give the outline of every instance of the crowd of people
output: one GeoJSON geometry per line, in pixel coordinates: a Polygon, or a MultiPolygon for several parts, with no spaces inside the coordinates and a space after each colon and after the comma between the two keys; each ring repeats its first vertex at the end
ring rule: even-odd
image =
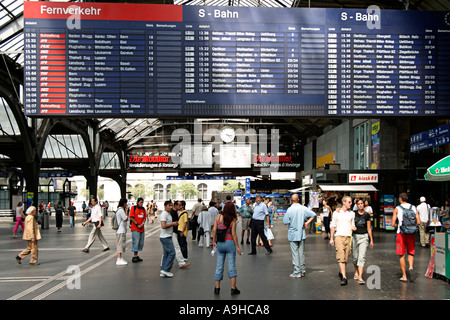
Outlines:
{"type": "MultiPolygon", "coordinates": [[[[200,198],[189,213],[186,209],[186,204],[184,200],[167,201],[157,218],[157,205],[153,202],[144,207],[144,199],[138,198],[135,205],[129,206],[127,199],[121,199],[116,210],[111,218],[116,235],[117,266],[129,264],[124,258],[128,228],[131,232],[131,241],[132,263],[138,263],[144,260],[138,254],[143,250],[145,237],[145,224],[148,220],[152,223],[158,218],[160,225],[160,240],[163,252],[161,260],[160,277],[169,278],[174,276],[171,270],[176,260],[180,270],[190,266],[187,243],[188,229],[192,231],[192,240],[198,241],[198,247],[212,247],[211,255],[216,255],[215,283],[214,294],[220,294],[220,286],[227,261],[232,296],[241,292],[236,285],[236,255],[242,255],[240,245],[251,244],[251,250],[247,255],[257,255],[256,245],[264,246],[266,255],[273,255],[272,234],[271,229],[273,225],[273,205],[257,194],[254,204],[249,198],[240,208],[233,203],[230,196],[222,204],[211,200],[207,207],[200,198]],[[235,228],[240,219],[242,229],[240,242],[235,228]]],[[[322,200],[322,215],[325,228],[326,238],[331,246],[335,247],[341,285],[348,285],[346,266],[351,256],[354,267],[354,279],[360,284],[365,284],[363,273],[368,249],[374,249],[374,241],[372,233],[372,208],[362,200],[344,196],[339,206],[333,211],[328,204],[327,198],[322,200]]],[[[397,230],[395,251],[399,258],[399,263],[402,274],[400,281],[414,281],[416,276],[414,270],[415,238],[419,229],[421,246],[429,246],[429,233],[426,225],[430,218],[430,208],[424,197],[420,198],[421,204],[416,207],[408,202],[408,195],[402,192],[398,198],[400,205],[395,208],[392,221],[397,230]]],[[[305,245],[306,231],[317,215],[314,211],[301,204],[298,194],[293,194],[290,200],[291,204],[281,221],[288,226],[287,233],[292,259],[293,271],[290,275],[291,279],[306,277],[305,245]]],[[[37,207],[31,206],[23,213],[23,203],[19,203],[16,209],[16,222],[13,232],[14,238],[19,227],[23,229],[23,238],[28,244],[26,249],[16,256],[16,260],[19,264],[30,253],[30,265],[39,265],[37,240],[41,238],[36,217],[37,207]]],[[[82,208],[86,218],[81,226],[93,225],[86,244],[82,251],[87,253],[97,238],[105,251],[111,250],[101,230],[104,225],[104,214],[97,198],[92,198],[89,204],[82,208]]],[[[66,210],[59,202],[55,207],[57,232],[61,232],[62,216],[65,211],[71,218],[70,225],[74,226],[76,210],[72,203],[66,210]]],[[[446,207],[441,208],[445,212],[450,209],[446,207]]]]}

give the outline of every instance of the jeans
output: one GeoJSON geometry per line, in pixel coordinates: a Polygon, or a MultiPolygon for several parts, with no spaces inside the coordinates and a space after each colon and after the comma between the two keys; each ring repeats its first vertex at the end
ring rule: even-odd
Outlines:
{"type": "Polygon", "coordinates": [[[297,275],[304,275],[306,274],[305,261],[305,248],[304,241],[290,241],[290,247],[292,259],[292,263],[294,267],[294,274],[297,275]]]}
{"type": "Polygon", "coordinates": [[[224,266],[225,262],[225,258],[227,258],[228,266],[228,277],[230,278],[237,277],[236,264],[235,266],[236,251],[236,247],[233,240],[226,240],[223,242],[217,242],[217,248],[216,252],[217,260],[216,268],[214,276],[214,280],[222,280],[223,278],[224,266]]]}
{"type": "Polygon", "coordinates": [[[160,238],[163,248],[163,257],[161,266],[161,270],[168,272],[170,271],[173,265],[175,258],[175,249],[173,244],[172,237],[167,237],[169,238],[160,238]]]}
{"type": "Polygon", "coordinates": [[[188,259],[187,242],[187,240],[185,236],[181,236],[181,234],[184,234],[180,231],[177,231],[178,235],[178,243],[180,247],[181,252],[184,258],[187,259],[188,259]]]}

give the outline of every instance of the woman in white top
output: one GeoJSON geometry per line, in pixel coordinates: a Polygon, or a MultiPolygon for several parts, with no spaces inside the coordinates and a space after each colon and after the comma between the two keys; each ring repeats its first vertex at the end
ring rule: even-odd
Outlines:
{"type": "Polygon", "coordinates": [[[328,203],[327,199],[323,199],[322,204],[323,202],[323,222],[325,229],[326,235],[325,240],[329,239],[330,231],[330,223],[332,216],[332,211],[330,207],[328,206],[327,201],[328,203]]]}
{"type": "Polygon", "coordinates": [[[364,204],[364,211],[370,214],[371,218],[373,218],[373,210],[371,206],[370,206],[368,201],[366,200],[364,204]]]}

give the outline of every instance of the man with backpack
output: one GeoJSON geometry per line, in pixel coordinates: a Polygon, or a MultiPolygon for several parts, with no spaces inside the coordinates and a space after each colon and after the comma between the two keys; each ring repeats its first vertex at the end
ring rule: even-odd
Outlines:
{"type": "Polygon", "coordinates": [[[421,222],[416,207],[408,203],[408,195],[405,193],[400,193],[399,198],[400,205],[394,209],[392,220],[394,227],[398,227],[396,241],[396,254],[399,255],[399,260],[402,276],[399,280],[403,282],[407,282],[409,277],[409,281],[413,282],[417,278],[413,268],[415,249],[415,235],[421,222]],[[406,267],[406,263],[405,259],[406,253],[408,253],[409,274],[407,278],[406,267]]]}

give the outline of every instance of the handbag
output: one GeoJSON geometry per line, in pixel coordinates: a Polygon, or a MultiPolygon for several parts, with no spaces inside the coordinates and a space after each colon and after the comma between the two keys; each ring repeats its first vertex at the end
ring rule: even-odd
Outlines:
{"type": "Polygon", "coordinates": [[[204,228],[202,227],[200,227],[198,231],[198,234],[201,236],[205,235],[204,234],[204,228]]]}
{"type": "Polygon", "coordinates": [[[226,233],[229,227],[225,229],[221,229],[217,228],[216,233],[216,241],[219,242],[225,242],[225,239],[226,233]]]}

